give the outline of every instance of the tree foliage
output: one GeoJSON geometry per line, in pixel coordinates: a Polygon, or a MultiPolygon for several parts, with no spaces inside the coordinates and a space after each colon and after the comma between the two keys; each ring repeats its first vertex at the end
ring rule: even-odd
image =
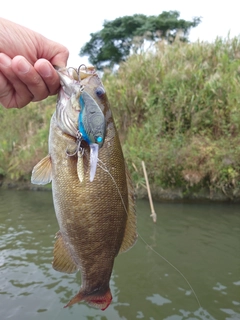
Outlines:
{"type": "Polygon", "coordinates": [[[146,16],[143,14],[136,14],[132,16],[128,16],[120,17],[112,21],[105,21],[103,25],[103,30],[90,34],[91,38],[82,48],[80,52],[80,56],[88,56],[90,61],[97,69],[101,69],[104,67],[108,67],[112,68],[115,64],[119,64],[121,61],[125,61],[131,52],[135,52],[141,47],[145,40],[155,42],[164,39],[169,43],[173,42],[179,32],[181,32],[180,39],[187,42],[187,38],[190,28],[195,27],[201,22],[200,18],[196,17],[191,21],[180,19],[180,13],[176,11],[165,11],[157,16],[146,16]]]}

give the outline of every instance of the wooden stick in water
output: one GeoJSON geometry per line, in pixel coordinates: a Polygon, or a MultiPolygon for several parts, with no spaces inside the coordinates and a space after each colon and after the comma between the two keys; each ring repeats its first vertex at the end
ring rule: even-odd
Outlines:
{"type": "Polygon", "coordinates": [[[152,199],[151,192],[149,184],[148,177],[145,165],[145,163],[146,162],[142,161],[142,165],[145,179],[148,193],[149,201],[150,202],[151,214],[150,216],[153,218],[153,222],[156,222],[157,218],[157,216],[155,212],[152,199]]]}

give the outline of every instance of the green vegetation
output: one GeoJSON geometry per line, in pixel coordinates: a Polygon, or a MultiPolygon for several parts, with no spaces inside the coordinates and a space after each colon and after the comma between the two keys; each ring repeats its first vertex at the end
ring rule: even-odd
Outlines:
{"type": "MultiPolygon", "coordinates": [[[[172,189],[181,188],[187,195],[206,187],[210,191],[220,191],[231,197],[239,193],[240,186],[240,39],[218,39],[213,43],[185,43],[176,40],[172,45],[165,44],[161,41],[154,51],[131,55],[126,62],[121,63],[117,73],[105,72],[103,79],[123,145],[124,153],[136,186],[139,187],[144,183],[141,165],[141,160],[145,160],[151,186],[166,189],[172,189]]],[[[28,106],[20,110],[12,110],[0,109],[1,124],[0,133],[0,174],[10,179],[29,179],[32,168],[47,152],[47,140],[50,116],[54,109],[53,97],[43,102],[28,106]]]]}
{"type": "Polygon", "coordinates": [[[122,63],[117,73],[105,75],[104,81],[119,130],[124,139],[124,152],[136,185],[140,186],[142,182],[141,160],[145,160],[151,185],[165,188],[180,188],[189,193],[205,188],[211,191],[218,190],[230,195],[237,193],[240,188],[240,44],[239,38],[225,40],[217,39],[214,44],[202,43],[189,44],[176,41],[171,46],[160,42],[154,54],[150,52],[131,56],[126,63],[122,63]]]}
{"type": "Polygon", "coordinates": [[[55,107],[55,97],[51,97],[41,102],[35,103],[31,103],[23,109],[5,109],[0,106],[0,117],[1,121],[0,134],[0,180],[5,178],[9,181],[29,181],[31,172],[34,165],[46,155],[48,151],[48,136],[50,119],[55,107]]]}

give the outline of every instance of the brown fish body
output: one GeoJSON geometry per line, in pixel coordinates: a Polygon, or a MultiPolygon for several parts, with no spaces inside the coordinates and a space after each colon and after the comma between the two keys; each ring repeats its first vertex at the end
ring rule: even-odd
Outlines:
{"type": "Polygon", "coordinates": [[[99,98],[94,90],[101,85],[100,79],[94,75],[83,80],[86,90],[97,102],[103,111],[106,121],[106,134],[105,141],[98,154],[99,162],[93,182],[89,182],[89,149],[86,145],[81,159],[84,172],[84,180],[80,182],[77,171],[78,155],[68,156],[65,150],[74,149],[77,139],[61,131],[55,112],[51,120],[49,140],[49,151],[51,166],[52,190],[55,210],[60,229],[57,235],[57,239],[54,250],[53,268],[62,272],[73,273],[80,269],[82,277],[82,284],[79,293],[69,302],[67,306],[83,300],[94,306],[104,310],[110,303],[112,298],[109,287],[109,283],[115,258],[120,251],[124,251],[131,247],[136,241],[136,225],[134,207],[133,192],[128,174],[127,174],[124,160],[118,136],[111,113],[106,96],[99,98]]]}

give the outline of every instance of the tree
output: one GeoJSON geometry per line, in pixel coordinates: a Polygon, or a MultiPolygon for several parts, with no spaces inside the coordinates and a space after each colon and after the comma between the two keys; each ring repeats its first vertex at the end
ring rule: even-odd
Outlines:
{"type": "Polygon", "coordinates": [[[170,43],[172,43],[179,32],[181,31],[180,39],[183,41],[188,41],[187,37],[190,29],[197,26],[201,21],[200,17],[195,17],[191,22],[179,18],[181,13],[175,11],[163,12],[157,16],[150,16],[148,17],[142,14],[136,14],[132,16],[128,16],[120,17],[112,21],[105,21],[103,25],[103,30],[90,34],[91,38],[82,48],[80,52],[80,56],[88,56],[90,61],[96,68],[100,70],[104,67],[108,67],[112,68],[114,65],[126,60],[126,58],[130,55],[131,51],[136,52],[139,47],[144,43],[144,40],[155,42],[164,39],[170,43]],[[138,42],[133,43],[137,37],[138,42]]]}

